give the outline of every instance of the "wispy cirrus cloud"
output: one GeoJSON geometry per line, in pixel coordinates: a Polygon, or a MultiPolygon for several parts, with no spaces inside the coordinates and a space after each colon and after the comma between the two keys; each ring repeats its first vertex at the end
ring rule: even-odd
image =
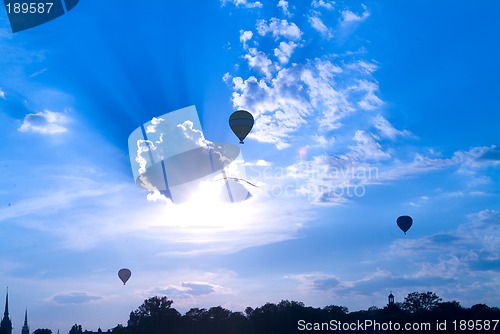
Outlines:
{"type": "Polygon", "coordinates": [[[84,304],[101,300],[102,298],[99,296],[94,295],[86,293],[87,292],[70,292],[72,293],[59,294],[52,297],[51,300],[56,303],[65,305],[70,304],[84,304]]]}
{"type": "Polygon", "coordinates": [[[328,39],[329,39],[333,38],[333,34],[331,30],[324,23],[321,18],[319,13],[318,12],[314,12],[309,16],[308,20],[312,27],[314,29],[319,32],[322,36],[328,39]]]}
{"type": "Polygon", "coordinates": [[[362,5],[363,9],[363,11],[361,14],[357,14],[349,10],[342,10],[341,12],[341,16],[340,23],[343,28],[345,28],[348,26],[362,22],[366,20],[370,15],[370,13],[368,9],[365,5],[362,5]]]}

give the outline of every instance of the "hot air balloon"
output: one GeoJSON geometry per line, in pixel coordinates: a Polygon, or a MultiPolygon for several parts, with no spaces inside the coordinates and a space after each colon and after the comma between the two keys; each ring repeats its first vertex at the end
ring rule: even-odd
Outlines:
{"type": "Polygon", "coordinates": [[[123,283],[125,285],[127,281],[128,281],[131,276],[131,271],[129,269],[125,268],[119,270],[118,275],[121,280],[123,283]]]}
{"type": "Polygon", "coordinates": [[[245,143],[243,141],[248,134],[251,130],[254,124],[254,119],[252,115],[248,111],[242,110],[238,110],[231,115],[229,119],[229,124],[232,130],[239,139],[241,144],[245,143]]]}
{"type": "Polygon", "coordinates": [[[406,234],[406,233],[410,228],[412,226],[413,220],[410,216],[401,216],[397,218],[397,224],[400,229],[406,234]]]}

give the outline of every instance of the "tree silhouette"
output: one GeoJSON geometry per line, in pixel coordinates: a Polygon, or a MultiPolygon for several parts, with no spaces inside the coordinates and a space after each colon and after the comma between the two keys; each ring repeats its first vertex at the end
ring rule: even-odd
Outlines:
{"type": "Polygon", "coordinates": [[[178,326],[181,316],[181,315],[178,311],[171,307],[173,301],[164,296],[162,297],[155,296],[144,301],[144,303],[136,310],[130,314],[130,323],[134,324],[131,333],[144,334],[162,334],[171,332],[175,332],[175,328],[178,326]]]}
{"type": "Polygon", "coordinates": [[[68,334],[81,334],[83,333],[82,328],[82,326],[80,325],[74,324],[70,330],[68,334]]]}
{"type": "Polygon", "coordinates": [[[120,324],[121,325],[118,325],[110,331],[112,332],[110,333],[117,334],[123,334],[128,333],[127,329],[120,324]]]}
{"type": "Polygon", "coordinates": [[[52,331],[49,329],[37,329],[32,333],[35,334],[52,334],[52,331]]]}
{"type": "Polygon", "coordinates": [[[432,292],[429,291],[424,293],[414,292],[410,293],[405,299],[403,303],[403,310],[408,311],[406,312],[414,313],[422,311],[431,311],[435,309],[442,300],[442,299],[432,292]]]}
{"type": "MultiPolygon", "coordinates": [[[[165,297],[156,296],[148,299],[136,310],[130,313],[130,318],[127,328],[120,324],[106,332],[113,334],[265,334],[288,334],[305,332],[298,325],[300,319],[304,323],[319,325],[321,332],[325,332],[327,325],[333,322],[338,324],[361,323],[369,319],[374,320],[378,323],[389,323],[398,324],[402,328],[409,323],[424,323],[435,324],[444,320],[483,320],[500,319],[500,309],[496,307],[490,307],[484,304],[477,304],[468,309],[462,307],[458,301],[441,302],[442,299],[432,292],[412,292],[405,298],[403,303],[391,303],[383,308],[373,306],[365,310],[350,312],[345,306],[330,305],[323,308],[306,307],[303,302],[283,300],[277,304],[269,303],[257,308],[247,307],[244,312],[234,312],[219,305],[208,309],[202,308],[192,308],[182,316],[172,307],[173,301],[165,297]]],[[[75,324],[68,334],[76,334],[95,333],[90,331],[82,332],[82,326],[75,324]]],[[[45,330],[37,330],[33,334],[51,334],[45,330]]],[[[379,331],[368,329],[362,333],[374,333],[379,331]]],[[[337,332],[345,332],[347,329],[343,328],[337,332]]]]}

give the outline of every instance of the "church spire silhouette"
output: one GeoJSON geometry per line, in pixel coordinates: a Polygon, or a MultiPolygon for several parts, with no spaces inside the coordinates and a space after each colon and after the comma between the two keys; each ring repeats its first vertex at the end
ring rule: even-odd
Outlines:
{"type": "Polygon", "coordinates": [[[24,324],[22,328],[22,333],[20,334],[29,334],[29,328],[27,320],[27,308],[25,311],[25,317],[24,324]]]}
{"type": "Polygon", "coordinates": [[[3,334],[12,334],[12,323],[10,319],[9,320],[8,301],[8,289],[7,289],[5,307],[5,309],[4,313],[3,318],[0,323],[0,332],[3,334]]]}

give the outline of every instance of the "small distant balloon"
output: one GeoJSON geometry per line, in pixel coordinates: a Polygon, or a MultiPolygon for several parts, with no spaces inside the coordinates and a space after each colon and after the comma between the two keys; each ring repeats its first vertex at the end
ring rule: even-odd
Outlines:
{"type": "Polygon", "coordinates": [[[131,271],[128,269],[124,268],[119,270],[118,275],[121,280],[123,283],[125,285],[127,281],[128,281],[131,276],[131,271]]]}
{"type": "Polygon", "coordinates": [[[230,115],[229,124],[231,128],[234,133],[238,138],[241,144],[245,143],[243,141],[251,130],[254,124],[254,119],[252,115],[247,111],[243,110],[239,110],[230,115]]]}
{"type": "Polygon", "coordinates": [[[406,233],[410,228],[412,226],[413,220],[410,216],[401,216],[397,218],[397,224],[400,229],[406,234],[406,233]]]}

